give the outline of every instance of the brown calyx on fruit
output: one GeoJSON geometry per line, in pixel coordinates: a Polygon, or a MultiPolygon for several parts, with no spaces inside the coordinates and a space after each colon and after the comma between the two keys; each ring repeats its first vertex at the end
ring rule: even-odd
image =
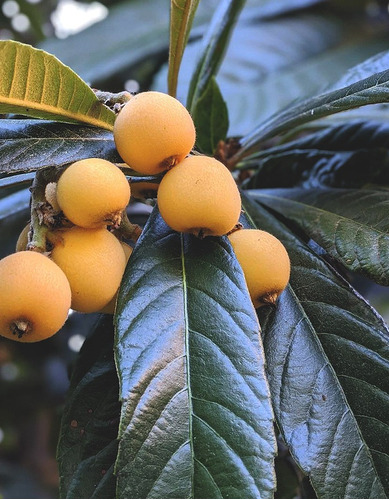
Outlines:
{"type": "Polygon", "coordinates": [[[10,326],[12,333],[18,337],[20,339],[25,335],[30,333],[33,329],[32,323],[29,321],[25,319],[17,319],[12,322],[10,326]]]}
{"type": "Polygon", "coordinates": [[[173,155],[166,158],[161,162],[160,162],[159,166],[162,171],[167,170],[169,170],[179,163],[179,159],[178,159],[177,155],[173,155]]]}

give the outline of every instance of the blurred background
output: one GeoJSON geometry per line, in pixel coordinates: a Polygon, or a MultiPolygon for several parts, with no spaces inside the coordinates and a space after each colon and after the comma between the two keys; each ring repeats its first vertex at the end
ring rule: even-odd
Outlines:
{"type": "MultiPolygon", "coordinates": [[[[218,82],[229,109],[230,125],[229,136],[244,134],[262,120],[297,98],[319,92],[345,73],[348,68],[379,52],[389,48],[389,17],[387,1],[337,0],[249,0],[241,15],[218,76],[218,82]]],[[[124,90],[134,91],[152,89],[166,91],[169,30],[169,0],[107,0],[82,2],[71,0],[5,0],[0,3],[0,39],[11,39],[25,42],[54,54],[93,87],[112,92],[124,90]]],[[[55,455],[60,420],[72,365],[97,316],[72,313],[61,332],[43,343],[27,345],[0,339],[0,498],[58,498],[58,476],[55,455]]],[[[17,237],[29,220],[28,198],[25,192],[3,190],[0,194],[0,258],[14,251],[17,237]],[[8,198],[20,196],[20,209],[15,213],[7,213],[8,198]]],[[[179,79],[178,98],[184,103],[194,64],[201,45],[201,39],[220,0],[201,0],[189,44],[184,56],[179,79]]],[[[296,468],[287,450],[280,442],[277,470],[279,481],[278,498],[315,498],[309,485],[296,468]]],[[[349,276],[353,285],[389,322],[389,299],[387,289],[355,276],[349,276]]],[[[129,212],[131,221],[144,225],[150,207],[132,203],[129,212]]],[[[359,118],[359,110],[354,110],[355,118],[359,118]]],[[[330,118],[335,124],[339,116],[330,118]]]]}

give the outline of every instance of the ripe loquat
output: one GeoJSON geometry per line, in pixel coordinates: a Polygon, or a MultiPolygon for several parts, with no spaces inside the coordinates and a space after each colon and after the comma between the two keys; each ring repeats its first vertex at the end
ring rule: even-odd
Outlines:
{"type": "Polygon", "coordinates": [[[187,109],[176,99],[164,93],[152,91],[140,93],[132,97],[121,110],[116,118],[114,126],[114,138],[117,149],[122,158],[132,169],[144,174],[157,174],[172,167],[188,155],[194,145],[196,136],[194,123],[187,109]]]}
{"type": "Polygon", "coordinates": [[[129,201],[131,192],[129,184],[123,172],[115,165],[107,160],[95,158],[90,158],[75,162],[66,169],[58,180],[56,194],[58,203],[67,218],[75,225],[86,228],[96,228],[111,225],[118,225],[121,219],[121,215],[129,201]]]}
{"type": "Polygon", "coordinates": [[[290,260],[287,251],[281,241],[271,234],[262,230],[254,229],[241,229],[233,232],[228,236],[234,251],[237,259],[243,270],[249,292],[254,305],[257,308],[264,305],[275,303],[278,297],[288,284],[290,273],[290,260]]]}
{"type": "Polygon", "coordinates": [[[16,244],[15,251],[18,252],[26,250],[28,242],[28,236],[30,229],[30,223],[28,223],[23,229],[19,235],[18,239],[16,244]]]}
{"type": "MultiPolygon", "coordinates": [[[[118,294],[118,290],[116,293],[109,303],[103,308],[98,312],[100,312],[106,314],[114,314],[116,307],[116,303],[118,294]]],[[[120,242],[122,246],[126,259],[126,263],[127,263],[131,255],[133,250],[131,246],[124,242],[120,242]]]]}
{"type": "Polygon", "coordinates": [[[126,264],[126,258],[119,240],[105,228],[88,229],[75,226],[69,229],[54,232],[49,235],[49,240],[54,246],[50,256],[56,264],[63,270],[69,281],[72,292],[72,302],[71,306],[74,310],[87,313],[99,311],[108,304],[118,290],[126,264]]]}
{"type": "Polygon", "coordinates": [[[63,271],[51,260],[42,254],[31,251],[21,251],[10,255],[0,260],[0,334],[7,338],[22,342],[35,342],[43,340],[52,336],[62,327],[67,317],[71,302],[71,292],[69,283],[63,271]]]}
{"type": "Polygon", "coordinates": [[[220,236],[229,232],[238,222],[241,210],[241,201],[240,194],[234,179],[228,169],[220,162],[214,158],[203,156],[189,156],[165,174],[159,186],[157,197],[160,213],[167,224],[176,231],[191,233],[201,237],[210,235],[215,236],[220,236]]]}

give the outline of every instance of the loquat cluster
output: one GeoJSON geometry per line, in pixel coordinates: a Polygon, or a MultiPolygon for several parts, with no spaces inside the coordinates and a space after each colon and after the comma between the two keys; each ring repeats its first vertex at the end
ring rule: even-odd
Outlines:
{"type": "MultiPolygon", "coordinates": [[[[113,230],[120,228],[131,194],[130,184],[120,168],[107,160],[94,157],[74,162],[63,171],[56,182],[48,182],[44,189],[45,200],[55,214],[59,214],[66,223],[48,225],[43,252],[30,251],[31,226],[27,225],[20,234],[15,253],[0,260],[0,334],[15,341],[35,342],[52,336],[63,326],[70,308],[83,313],[99,312],[114,313],[119,286],[127,263],[133,249],[117,237],[113,230]]],[[[113,133],[117,150],[126,164],[137,173],[151,175],[163,173],[162,181],[154,186],[159,210],[162,217],[173,230],[193,234],[198,237],[227,235],[244,272],[248,289],[255,307],[274,302],[287,285],[290,272],[289,257],[283,245],[277,238],[263,231],[238,228],[241,209],[241,199],[238,187],[229,169],[217,159],[192,152],[196,137],[195,126],[189,113],[180,102],[167,94],[149,91],[133,96],[120,111],[115,121],[113,133]]]]}

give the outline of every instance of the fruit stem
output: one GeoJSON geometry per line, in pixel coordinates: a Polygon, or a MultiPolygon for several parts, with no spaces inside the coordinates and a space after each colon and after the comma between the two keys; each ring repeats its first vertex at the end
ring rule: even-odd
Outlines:
{"type": "Polygon", "coordinates": [[[117,114],[123,106],[130,100],[133,94],[127,91],[123,91],[118,93],[114,93],[103,91],[96,89],[92,89],[99,101],[111,109],[117,114]]]}
{"type": "Polygon", "coordinates": [[[139,239],[140,235],[141,235],[142,229],[139,225],[131,223],[128,217],[126,210],[124,210],[122,214],[122,219],[118,230],[119,234],[125,238],[130,239],[135,242],[139,239]]]}

